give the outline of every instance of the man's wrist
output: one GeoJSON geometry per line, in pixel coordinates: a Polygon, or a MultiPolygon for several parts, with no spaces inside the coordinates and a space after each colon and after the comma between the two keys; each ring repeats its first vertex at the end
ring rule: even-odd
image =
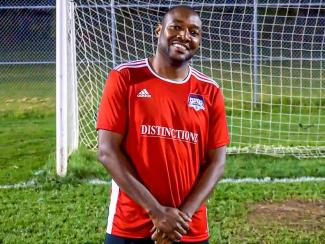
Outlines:
{"type": "Polygon", "coordinates": [[[157,205],[154,205],[150,207],[147,210],[146,208],[146,213],[148,214],[151,219],[155,218],[160,215],[161,211],[162,213],[161,209],[161,206],[159,204],[155,204],[157,205]]]}

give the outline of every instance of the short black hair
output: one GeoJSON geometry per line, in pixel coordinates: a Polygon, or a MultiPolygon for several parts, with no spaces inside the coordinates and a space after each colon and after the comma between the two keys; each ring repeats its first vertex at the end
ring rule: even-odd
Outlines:
{"type": "Polygon", "coordinates": [[[200,19],[200,15],[190,6],[186,5],[179,5],[172,7],[169,9],[167,11],[162,18],[161,23],[163,24],[167,16],[174,11],[179,8],[183,8],[188,10],[192,12],[198,16],[200,19]]]}

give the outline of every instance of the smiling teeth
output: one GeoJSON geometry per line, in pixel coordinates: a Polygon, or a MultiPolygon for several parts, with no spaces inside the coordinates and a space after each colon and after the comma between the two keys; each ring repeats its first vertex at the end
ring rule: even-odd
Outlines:
{"type": "Polygon", "coordinates": [[[173,44],[173,46],[180,48],[184,50],[186,50],[186,47],[182,46],[184,45],[179,44],[175,43],[177,44],[173,44]]]}

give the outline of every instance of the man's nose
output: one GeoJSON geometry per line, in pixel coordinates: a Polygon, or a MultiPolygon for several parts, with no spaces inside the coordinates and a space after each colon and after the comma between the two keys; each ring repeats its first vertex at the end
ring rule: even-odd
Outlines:
{"type": "Polygon", "coordinates": [[[188,29],[183,29],[185,30],[181,30],[178,34],[179,39],[186,40],[190,40],[190,33],[188,29]]]}

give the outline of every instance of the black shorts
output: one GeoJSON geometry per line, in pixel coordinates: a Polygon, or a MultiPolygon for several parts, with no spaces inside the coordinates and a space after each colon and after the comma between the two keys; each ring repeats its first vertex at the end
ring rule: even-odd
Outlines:
{"type": "MultiPolygon", "coordinates": [[[[106,233],[106,236],[104,244],[154,244],[154,241],[151,240],[151,238],[143,238],[137,239],[120,237],[109,234],[106,233]]],[[[203,242],[191,242],[191,244],[207,244],[210,242],[206,241],[201,241],[203,242]]],[[[177,244],[181,244],[184,242],[177,242],[177,244]]]]}

